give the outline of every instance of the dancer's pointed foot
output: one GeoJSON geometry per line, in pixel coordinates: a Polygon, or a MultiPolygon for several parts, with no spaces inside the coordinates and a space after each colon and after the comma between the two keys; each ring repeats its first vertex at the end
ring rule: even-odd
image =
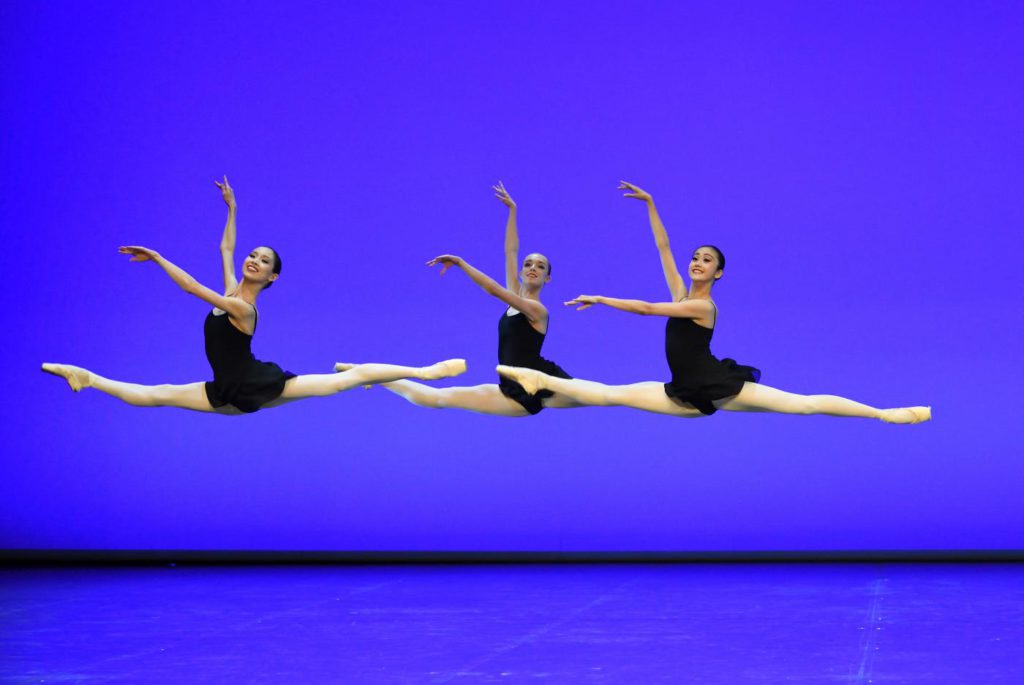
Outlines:
{"type": "Polygon", "coordinates": [[[541,378],[542,374],[537,370],[520,367],[501,365],[497,365],[496,370],[500,375],[516,382],[523,387],[526,392],[531,395],[536,394],[541,388],[541,378]]]}
{"type": "Polygon", "coordinates": [[[457,376],[463,373],[467,370],[467,365],[465,359],[449,359],[423,368],[422,380],[435,380],[457,376]]]}
{"type": "Polygon", "coordinates": [[[897,424],[914,424],[931,420],[931,406],[919,406],[917,407],[911,407],[888,409],[882,411],[880,418],[883,422],[897,424]]]}
{"type": "Polygon", "coordinates": [[[67,382],[73,391],[78,392],[84,388],[91,387],[92,383],[91,372],[76,366],[50,363],[43,363],[41,369],[43,371],[64,378],[67,382]]]}

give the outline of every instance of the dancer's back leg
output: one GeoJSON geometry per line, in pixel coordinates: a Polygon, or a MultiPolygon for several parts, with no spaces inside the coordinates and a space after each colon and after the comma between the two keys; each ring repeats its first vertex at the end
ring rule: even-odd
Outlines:
{"type": "Polygon", "coordinates": [[[842,397],[833,395],[802,395],[783,391],[762,384],[746,382],[738,395],[715,402],[716,407],[723,410],[749,412],[769,412],[806,415],[817,414],[844,417],[856,417],[880,419],[892,423],[916,423],[930,419],[930,407],[914,407],[891,409],[880,409],[842,397]]]}
{"type": "Polygon", "coordinates": [[[832,395],[803,395],[788,392],[757,383],[745,382],[739,394],[715,402],[716,407],[723,410],[746,412],[768,412],[805,415],[818,414],[852,417],[879,418],[881,410],[852,400],[832,395]]]}
{"type": "Polygon", "coordinates": [[[436,388],[409,380],[401,380],[394,382],[382,384],[382,386],[418,406],[430,408],[459,409],[483,414],[512,417],[528,416],[528,412],[518,403],[502,394],[497,384],[485,384],[467,387],[436,388]]]}
{"type": "Polygon", "coordinates": [[[666,394],[663,383],[651,381],[622,385],[609,385],[581,379],[567,379],[551,376],[536,370],[500,365],[496,368],[499,373],[520,383],[528,392],[533,393],[543,389],[549,390],[574,402],[574,406],[623,406],[650,412],[686,418],[695,418],[704,415],[691,405],[676,402],[666,394]]]}

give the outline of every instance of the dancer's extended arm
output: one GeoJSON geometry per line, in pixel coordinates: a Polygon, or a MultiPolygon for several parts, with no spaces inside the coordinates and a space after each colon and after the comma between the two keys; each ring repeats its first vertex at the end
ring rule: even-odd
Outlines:
{"type": "Polygon", "coordinates": [[[441,276],[452,266],[458,266],[478,285],[487,293],[501,300],[524,314],[531,323],[540,322],[545,324],[548,314],[546,308],[538,301],[525,298],[512,290],[502,287],[493,279],[455,255],[441,255],[427,262],[427,266],[442,265],[441,276]]]}
{"type": "Polygon", "coordinates": [[[679,272],[672,254],[666,229],[658,213],[651,195],[637,186],[621,180],[619,190],[630,190],[623,196],[644,201],[647,207],[651,227],[659,253],[666,281],[674,301],[678,301],[686,297],[688,293],[686,286],[679,272]]]}
{"type": "Polygon", "coordinates": [[[220,246],[224,280],[225,294],[232,293],[238,284],[235,274],[234,253],[236,242],[236,218],[237,206],[233,191],[225,175],[222,183],[214,181],[221,191],[224,200],[228,207],[228,214],[220,246]]]}
{"type": "Polygon", "coordinates": [[[518,258],[519,242],[517,228],[517,206],[500,180],[497,185],[492,187],[497,198],[509,208],[509,212],[506,227],[504,247],[506,279],[506,288],[511,291],[517,291],[519,264],[518,258]]]}
{"type": "Polygon", "coordinates": [[[581,295],[565,303],[568,306],[579,305],[577,310],[583,310],[597,303],[634,314],[697,319],[713,318],[714,314],[714,307],[708,300],[698,299],[667,303],[653,303],[640,300],[612,298],[600,296],[581,295]]]}
{"type": "Polygon", "coordinates": [[[203,285],[182,269],[164,258],[156,251],[140,246],[124,246],[119,248],[119,253],[131,255],[131,261],[143,262],[152,261],[161,266],[174,282],[186,292],[197,297],[226,312],[233,318],[244,321],[255,319],[255,311],[252,305],[237,297],[229,297],[222,295],[203,285]]]}

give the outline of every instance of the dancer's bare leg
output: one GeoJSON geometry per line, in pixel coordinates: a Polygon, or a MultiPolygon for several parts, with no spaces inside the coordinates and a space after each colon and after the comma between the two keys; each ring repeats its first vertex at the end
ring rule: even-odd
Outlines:
{"type": "MultiPolygon", "coordinates": [[[[175,407],[197,411],[208,412],[220,411],[210,405],[203,382],[199,382],[180,385],[165,384],[157,385],[146,385],[117,381],[106,378],[82,368],[68,365],[46,363],[42,365],[42,370],[65,379],[75,392],[91,387],[121,400],[133,406],[154,407],[175,407]]],[[[222,413],[232,413],[233,408],[226,407],[222,413]]]]}
{"type": "Polygon", "coordinates": [[[801,395],[787,392],[761,384],[747,382],[736,396],[715,402],[715,406],[722,410],[748,412],[770,412],[792,414],[819,414],[844,417],[859,417],[880,419],[889,423],[916,423],[929,420],[931,416],[930,407],[914,407],[891,409],[880,409],[838,396],[830,395],[801,395]]]}
{"type": "Polygon", "coordinates": [[[541,400],[542,405],[546,408],[556,409],[567,408],[579,408],[588,406],[564,394],[559,393],[555,393],[550,397],[546,397],[541,400]]]}
{"type": "Polygon", "coordinates": [[[515,417],[528,416],[528,412],[518,403],[502,394],[497,384],[486,384],[469,387],[436,388],[417,382],[406,380],[401,380],[380,385],[415,405],[430,408],[460,409],[482,414],[515,417]]]}
{"type": "Polygon", "coordinates": [[[328,396],[360,386],[379,384],[410,378],[425,380],[434,380],[456,376],[466,371],[465,361],[461,359],[453,359],[425,367],[412,367],[378,363],[361,364],[339,373],[302,375],[289,379],[286,383],[282,395],[266,406],[276,406],[284,402],[305,398],[328,396]]]}
{"type": "Polygon", "coordinates": [[[497,369],[500,374],[521,384],[531,394],[543,389],[550,390],[571,400],[578,406],[621,406],[639,409],[650,412],[688,418],[704,416],[697,409],[687,404],[678,403],[665,394],[663,383],[650,381],[624,385],[610,385],[579,379],[565,379],[551,376],[535,370],[516,367],[498,366],[497,369]]]}

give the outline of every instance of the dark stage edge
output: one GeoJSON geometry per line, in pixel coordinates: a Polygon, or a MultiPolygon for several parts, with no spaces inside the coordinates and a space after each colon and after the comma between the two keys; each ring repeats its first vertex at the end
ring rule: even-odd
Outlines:
{"type": "Polygon", "coordinates": [[[372,565],[387,564],[532,564],[583,563],[659,563],[720,562],[724,563],[809,562],[834,563],[863,562],[1024,562],[1024,550],[890,550],[876,551],[854,550],[819,551],[642,552],[460,551],[287,551],[251,550],[48,550],[10,549],[0,551],[0,563],[18,566],[73,565],[152,565],[175,564],[244,565],[305,564],[372,565]]]}

